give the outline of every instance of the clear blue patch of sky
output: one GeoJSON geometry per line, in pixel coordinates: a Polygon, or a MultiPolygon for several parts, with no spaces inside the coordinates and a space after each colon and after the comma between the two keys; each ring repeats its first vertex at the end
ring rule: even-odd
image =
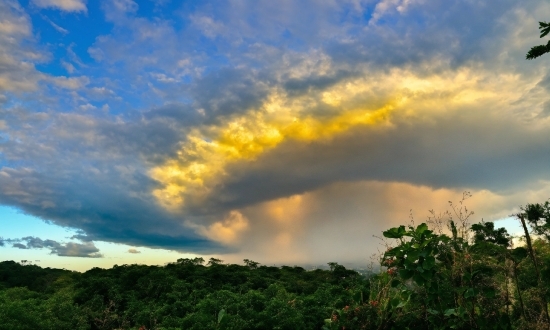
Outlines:
{"type": "Polygon", "coordinates": [[[24,214],[15,208],[4,206],[0,206],[0,234],[4,239],[16,239],[28,236],[35,236],[44,239],[50,239],[60,241],[64,241],[68,240],[76,233],[75,229],[66,228],[51,224],[36,217],[24,214]]]}
{"type": "Polygon", "coordinates": [[[67,12],[52,8],[39,8],[27,2],[25,6],[32,20],[33,32],[38,39],[41,45],[45,45],[55,60],[36,66],[40,71],[54,75],[67,75],[66,71],[58,59],[67,57],[67,48],[71,47],[72,51],[85,63],[90,63],[94,61],[90,56],[87,49],[93,44],[98,36],[109,34],[113,27],[112,23],[106,22],[99,1],[89,1],[87,4],[88,12],[67,12]],[[53,23],[67,31],[66,33],[58,31],[52,24],[53,23]]]}
{"type": "Polygon", "coordinates": [[[509,217],[507,218],[506,218],[495,221],[495,227],[499,228],[503,227],[507,230],[509,234],[514,236],[523,233],[523,229],[519,221],[516,217],[509,217]]]}

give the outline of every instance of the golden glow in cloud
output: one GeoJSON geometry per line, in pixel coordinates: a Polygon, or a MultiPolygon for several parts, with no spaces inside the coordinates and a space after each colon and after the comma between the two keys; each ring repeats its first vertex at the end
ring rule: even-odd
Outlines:
{"type": "MultiPolygon", "coordinates": [[[[252,162],[263,154],[276,148],[283,143],[330,141],[357,128],[394,131],[396,125],[437,122],[439,118],[459,115],[486,120],[492,111],[499,111],[498,118],[516,116],[516,108],[525,108],[524,99],[527,94],[535,107],[544,100],[539,94],[545,92],[530,84],[522,82],[517,75],[494,74],[466,69],[444,71],[429,75],[418,75],[404,69],[396,69],[362,78],[342,82],[324,90],[312,91],[299,96],[293,96],[275,88],[261,106],[228,118],[219,125],[197,127],[191,131],[175,157],[166,161],[163,165],[151,169],[150,175],[161,184],[153,193],[160,205],[175,213],[185,214],[189,207],[199,207],[206,204],[213,193],[229,179],[229,167],[233,168],[244,162],[252,162]],[[484,109],[484,115],[478,118],[479,109],[484,109]]],[[[350,236],[361,246],[364,238],[384,229],[398,218],[401,222],[406,220],[401,213],[424,204],[414,200],[411,196],[433,195],[432,202],[440,200],[456,200],[461,191],[438,190],[389,182],[360,184],[362,189],[356,192],[339,191],[330,193],[330,198],[326,199],[321,188],[318,193],[297,195],[234,210],[224,218],[211,220],[207,223],[186,223],[200,234],[224,245],[247,250],[261,250],[262,255],[281,261],[296,262],[314,254],[325,253],[328,257],[332,251],[323,251],[326,237],[347,241],[350,236]],[[373,199],[369,191],[380,191],[379,202],[399,205],[386,205],[389,211],[372,217],[365,227],[342,223],[369,216],[370,210],[361,208],[353,214],[347,209],[339,209],[340,205],[346,205],[350,195],[373,199]],[[340,199],[343,195],[347,199],[331,205],[339,217],[330,218],[330,201],[340,199]],[[316,198],[327,205],[317,205],[316,198]],[[400,188],[399,193],[391,187],[400,188]],[[413,192],[406,194],[404,188],[413,192]]],[[[497,201],[498,197],[489,192],[478,192],[483,199],[497,201]]],[[[429,204],[422,211],[436,206],[429,204]]]]}
{"type": "Polygon", "coordinates": [[[190,224],[191,227],[195,227],[203,235],[208,238],[226,245],[232,245],[239,241],[241,235],[247,231],[249,227],[249,223],[247,218],[237,211],[231,211],[227,217],[222,221],[216,222],[207,227],[199,225],[190,224]]]}
{"type": "Polygon", "coordinates": [[[164,186],[160,189],[156,189],[153,193],[164,206],[173,209],[177,209],[185,204],[185,195],[192,195],[199,200],[205,198],[215,184],[223,179],[225,167],[231,162],[253,160],[259,155],[275,147],[286,140],[311,141],[330,137],[359,125],[371,125],[383,122],[394,107],[391,103],[373,109],[369,107],[346,109],[340,113],[332,113],[324,118],[316,118],[308,112],[308,106],[315,106],[306,102],[309,100],[291,100],[275,92],[260,110],[249,112],[245,115],[231,120],[221,127],[210,127],[193,130],[188,136],[188,140],[178,153],[178,157],[167,161],[164,165],[151,170],[152,177],[164,186]]]}
{"type": "MultiPolygon", "coordinates": [[[[325,264],[329,261],[368,263],[370,255],[380,249],[384,250],[383,243],[372,235],[381,236],[381,232],[393,226],[409,224],[411,212],[416,225],[427,221],[431,210],[445,219],[444,211],[452,211],[449,200],[458,208],[464,192],[459,189],[434,189],[429,187],[397,182],[360,181],[358,182],[339,182],[301,194],[260,203],[243,209],[242,214],[251,220],[245,239],[234,242],[233,246],[240,247],[240,251],[246,251],[246,256],[241,253],[223,256],[225,261],[239,263],[244,257],[259,261],[286,264],[325,264]]],[[[484,220],[491,221],[505,218],[517,211],[519,206],[534,200],[544,200],[550,193],[550,182],[544,182],[536,189],[528,192],[522,191],[508,195],[502,195],[486,190],[473,190],[471,196],[462,204],[476,213],[469,218],[471,224],[484,220]]]]}
{"type": "MultiPolygon", "coordinates": [[[[160,183],[160,187],[152,192],[160,204],[173,211],[180,212],[188,205],[199,205],[206,200],[215,186],[221,184],[227,176],[226,168],[229,164],[256,159],[259,155],[275,148],[285,141],[313,141],[332,138],[358,126],[378,126],[391,125],[391,117],[398,113],[401,117],[422,117],[453,110],[459,107],[480,102],[506,101],[498,91],[507,85],[516,86],[517,76],[482,77],[469,69],[464,69],[423,76],[401,69],[393,69],[389,73],[373,74],[368,77],[342,82],[322,91],[312,91],[301,96],[290,96],[281,90],[273,90],[261,107],[229,118],[222,125],[198,127],[191,131],[176,156],[150,171],[150,175],[160,183]],[[484,78],[484,86],[478,82],[484,78]]],[[[507,94],[508,98],[518,97],[518,92],[507,94]]]]}

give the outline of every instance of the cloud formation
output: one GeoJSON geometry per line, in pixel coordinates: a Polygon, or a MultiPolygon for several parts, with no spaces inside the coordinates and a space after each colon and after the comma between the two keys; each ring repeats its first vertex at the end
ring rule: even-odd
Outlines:
{"type": "Polygon", "coordinates": [[[407,221],[411,207],[424,220],[428,209],[445,209],[449,200],[458,200],[466,189],[475,195],[469,202],[484,219],[499,219],[512,213],[521,204],[545,200],[550,192],[549,149],[548,63],[524,61],[525,51],[537,41],[537,21],[550,16],[550,5],[536,1],[502,1],[497,7],[486,1],[348,1],[334,2],[290,1],[275,5],[268,2],[204,2],[198,5],[158,4],[151,8],[145,3],[115,0],[100,4],[71,1],[34,1],[35,6],[87,12],[105,25],[87,42],[69,40],[75,33],[68,20],[63,32],[46,22],[57,34],[63,48],[53,49],[32,24],[35,13],[14,1],[0,4],[0,71],[0,202],[51,222],[80,230],[82,243],[60,243],[29,237],[11,243],[21,248],[44,247],[59,255],[99,256],[92,241],[103,241],[197,253],[225,253],[236,258],[243,255],[266,263],[364,259],[364,251],[375,251],[378,243],[370,238],[391,225],[407,221]]]}
{"type": "Polygon", "coordinates": [[[0,68],[0,95],[6,97],[3,93],[19,93],[36,90],[38,82],[42,78],[42,74],[36,70],[34,64],[43,62],[48,58],[44,54],[28,46],[33,44],[34,40],[32,33],[31,19],[21,6],[16,1],[3,1],[0,5],[0,68]]]}
{"type": "Polygon", "coordinates": [[[50,239],[43,240],[37,237],[28,236],[20,239],[10,239],[4,241],[12,243],[12,247],[23,249],[42,249],[44,248],[49,249],[51,254],[55,254],[59,256],[72,257],[97,258],[101,258],[104,256],[99,253],[99,249],[95,246],[93,242],[76,243],[74,242],[60,243],[54,240],[48,240],[50,239]]]}
{"type": "Polygon", "coordinates": [[[55,8],[63,11],[74,12],[87,11],[86,2],[85,0],[32,0],[32,3],[38,7],[43,8],[55,8]]]}

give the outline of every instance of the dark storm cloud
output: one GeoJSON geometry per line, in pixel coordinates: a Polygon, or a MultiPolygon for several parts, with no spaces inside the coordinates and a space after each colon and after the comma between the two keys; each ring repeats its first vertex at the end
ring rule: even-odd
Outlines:
{"type": "Polygon", "coordinates": [[[192,94],[195,102],[194,106],[199,109],[203,109],[211,120],[219,116],[225,116],[245,111],[258,106],[268,93],[267,82],[260,80],[255,73],[244,69],[236,69],[222,68],[196,80],[192,87],[192,94]]]}
{"type": "Polygon", "coordinates": [[[240,163],[229,169],[227,177],[231,178],[213,196],[210,207],[239,208],[274,199],[314,190],[333,182],[370,180],[396,182],[404,182],[435,188],[468,189],[489,189],[496,192],[514,189],[538,180],[550,180],[550,173],[546,165],[550,162],[550,147],[547,142],[550,138],[547,128],[529,129],[513,121],[504,120],[497,115],[473,114],[467,118],[457,115],[432,122],[397,122],[393,128],[360,127],[329,140],[305,143],[290,141],[263,155],[255,161],[240,163]]]}
{"type": "Polygon", "coordinates": [[[50,220],[55,224],[77,228],[85,232],[88,240],[114,241],[134,245],[147,245],[151,247],[178,250],[191,250],[198,251],[215,250],[217,245],[196,235],[193,231],[183,226],[181,220],[160,209],[150,195],[152,187],[150,180],[142,175],[128,174],[123,172],[94,168],[87,171],[83,169],[74,173],[39,172],[4,168],[0,173],[0,200],[2,204],[19,206],[29,214],[50,220]]]}

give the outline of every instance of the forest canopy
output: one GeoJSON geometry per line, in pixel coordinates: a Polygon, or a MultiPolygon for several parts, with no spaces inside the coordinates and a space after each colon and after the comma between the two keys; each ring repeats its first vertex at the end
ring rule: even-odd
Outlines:
{"type": "Polygon", "coordinates": [[[326,329],[545,329],[550,325],[548,311],[550,272],[549,217],[550,203],[528,204],[515,216],[525,229],[523,237],[513,237],[503,228],[497,228],[493,222],[470,223],[471,213],[461,202],[449,211],[418,225],[413,222],[383,231],[385,250],[370,274],[362,274],[331,261],[327,268],[307,270],[298,266],[267,266],[245,258],[243,265],[225,264],[221,259],[185,258],[164,266],[122,265],[107,269],[94,268],[84,273],[40,267],[36,265],[6,261],[0,263],[0,329],[326,329]]]}

